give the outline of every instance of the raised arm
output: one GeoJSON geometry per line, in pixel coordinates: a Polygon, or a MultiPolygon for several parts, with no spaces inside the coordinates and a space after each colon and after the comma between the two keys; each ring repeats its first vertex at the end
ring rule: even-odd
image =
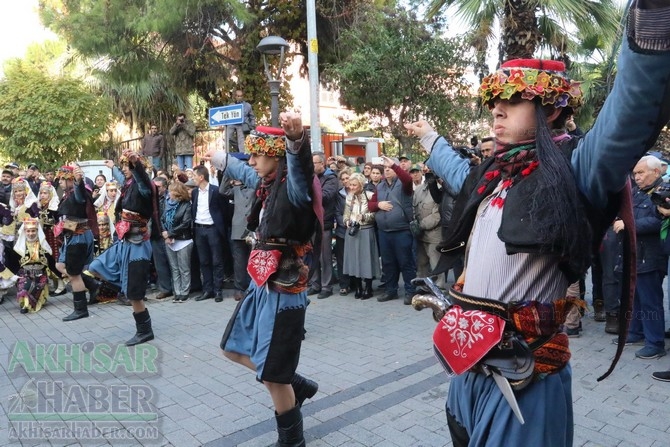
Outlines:
{"type": "Polygon", "coordinates": [[[670,22],[661,19],[670,15],[670,6],[667,2],[638,1],[630,11],[631,18],[621,48],[614,87],[607,99],[593,127],[579,143],[572,155],[572,165],[579,188],[595,207],[605,207],[608,195],[619,191],[624,187],[627,175],[637,161],[655,142],[662,128],[670,120],[670,22]],[[657,5],[646,8],[648,4],[657,5]]]}
{"type": "Polygon", "coordinates": [[[238,180],[245,184],[249,188],[255,189],[260,181],[260,178],[254,169],[245,163],[223,151],[218,151],[209,153],[204,157],[209,159],[213,166],[222,171],[226,177],[238,180]]]}
{"type": "Polygon", "coordinates": [[[416,122],[404,125],[409,133],[417,136],[420,140],[422,147],[431,155],[426,164],[431,170],[449,186],[450,190],[456,194],[459,192],[470,171],[470,165],[469,161],[463,158],[455,151],[445,138],[438,135],[426,121],[421,120],[416,122]]]}

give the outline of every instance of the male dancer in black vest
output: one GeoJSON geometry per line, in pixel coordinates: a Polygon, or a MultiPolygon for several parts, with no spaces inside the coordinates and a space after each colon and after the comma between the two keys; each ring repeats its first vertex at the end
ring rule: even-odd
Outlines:
{"type": "Polygon", "coordinates": [[[91,263],[88,271],[119,287],[132,304],[136,328],[136,335],[126,342],[127,347],[149,341],[154,339],[150,317],[143,300],[145,296],[150,269],[150,263],[152,252],[149,236],[149,220],[154,216],[156,195],[154,186],[147,174],[145,167],[136,153],[127,150],[120,159],[121,171],[115,166],[112,172],[121,185],[121,196],[117,204],[116,231],[120,239],[91,263]]]}
{"type": "Polygon", "coordinates": [[[304,446],[303,426],[300,408],[304,400],[313,396],[318,388],[318,384],[301,376],[296,373],[304,330],[309,268],[303,261],[304,255],[312,249],[310,241],[315,231],[322,231],[317,222],[323,219],[323,210],[318,180],[314,180],[314,170],[309,140],[303,129],[300,116],[292,113],[282,113],[280,118],[283,129],[257,127],[245,140],[246,149],[251,155],[248,165],[224,152],[209,152],[206,157],[227,176],[241,181],[248,187],[256,188],[256,199],[249,216],[249,229],[254,232],[256,242],[247,265],[252,281],[245,298],[239,303],[224,334],[221,346],[226,357],[255,371],[257,379],[266,386],[273,400],[279,437],[278,446],[304,446]]]}
{"type": "Polygon", "coordinates": [[[59,171],[60,187],[65,192],[58,208],[59,221],[54,228],[54,233],[57,237],[62,234],[63,244],[56,267],[63,275],[69,276],[73,293],[74,311],[69,315],[63,318],[63,321],[70,321],[88,317],[86,293],[86,286],[82,276],[83,268],[92,261],[94,237],[89,225],[89,215],[93,210],[91,193],[86,189],[81,168],[69,166],[62,166],[59,171]]]}

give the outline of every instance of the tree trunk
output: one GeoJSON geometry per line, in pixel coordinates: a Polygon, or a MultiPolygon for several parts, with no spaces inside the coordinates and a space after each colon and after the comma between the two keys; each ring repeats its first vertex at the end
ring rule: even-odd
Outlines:
{"type": "Polygon", "coordinates": [[[535,51],[539,45],[541,38],[537,23],[535,2],[531,0],[506,0],[504,9],[503,26],[502,52],[506,60],[521,58],[533,58],[535,51]]]}

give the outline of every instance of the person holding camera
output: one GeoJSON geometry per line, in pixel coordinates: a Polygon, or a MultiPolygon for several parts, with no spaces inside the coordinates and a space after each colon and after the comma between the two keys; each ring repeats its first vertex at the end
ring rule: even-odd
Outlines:
{"type": "Polygon", "coordinates": [[[194,123],[186,118],[185,113],[180,113],[177,117],[175,124],[171,128],[169,133],[174,136],[175,142],[175,153],[177,160],[177,164],[180,170],[184,171],[188,168],[193,168],[194,142],[194,137],[196,129],[194,123]]]}
{"type": "MultiPolygon", "coordinates": [[[[666,355],[664,337],[663,281],[667,268],[667,257],[663,252],[660,236],[662,217],[652,202],[651,194],[661,182],[661,161],[650,154],[641,158],[633,170],[635,185],[632,189],[633,211],[635,220],[637,273],[632,316],[626,344],[644,343],[644,346],[635,353],[636,358],[647,359],[657,358],[666,355]]],[[[625,228],[623,220],[616,220],[613,225],[614,232],[618,234],[625,228]]],[[[615,269],[618,273],[623,270],[619,262],[615,269]]]]}
{"type": "Polygon", "coordinates": [[[361,173],[354,173],[349,176],[348,185],[348,192],[345,202],[343,221],[347,229],[345,236],[343,263],[343,273],[353,278],[355,286],[355,298],[364,300],[373,297],[372,282],[373,278],[381,276],[378,247],[374,228],[375,214],[370,211],[368,204],[374,193],[364,190],[365,178],[361,173]]]}

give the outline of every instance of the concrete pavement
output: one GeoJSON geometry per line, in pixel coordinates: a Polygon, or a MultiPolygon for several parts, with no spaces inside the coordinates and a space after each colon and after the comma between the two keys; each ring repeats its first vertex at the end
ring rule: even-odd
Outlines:
{"type": "MultiPolygon", "coordinates": [[[[270,446],[277,440],[270,396],[251,372],[224,359],[219,352],[220,337],[236,304],[228,293],[222,303],[190,300],[182,304],[150,298],[148,303],[157,340],[126,350],[121,344],[135,333],[130,308],[113,304],[90,306],[91,317],[65,324],[60,319],[71,311],[71,294],[53,298],[38,314],[20,315],[17,303],[8,297],[0,307],[0,431],[0,445],[79,445],[270,446]]],[[[416,312],[398,300],[378,304],[374,299],[362,301],[336,295],[324,300],[313,298],[307,313],[306,332],[299,372],[319,382],[319,393],[303,407],[305,432],[310,446],[328,447],[341,446],[451,446],[443,409],[450,381],[432,355],[431,338],[435,325],[429,311],[416,312]]],[[[635,347],[626,347],[621,361],[612,376],[600,383],[595,379],[606,370],[615,351],[611,335],[604,334],[604,323],[595,323],[590,316],[583,319],[583,336],[571,339],[576,446],[670,446],[670,383],[654,381],[651,372],[670,368],[670,355],[656,360],[634,359],[635,347]]]]}

